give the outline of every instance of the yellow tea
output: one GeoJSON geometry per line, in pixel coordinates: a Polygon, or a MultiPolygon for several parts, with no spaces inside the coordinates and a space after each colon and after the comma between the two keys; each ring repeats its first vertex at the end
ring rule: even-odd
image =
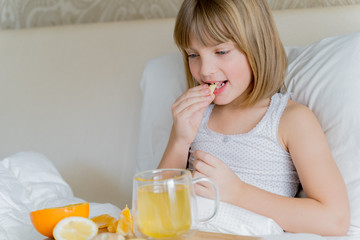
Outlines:
{"type": "Polygon", "coordinates": [[[187,231],[191,226],[192,221],[191,218],[191,205],[190,201],[189,190],[187,186],[179,183],[172,188],[168,189],[160,185],[146,185],[138,188],[138,222],[140,230],[142,233],[149,237],[158,238],[165,238],[177,236],[187,231]]]}

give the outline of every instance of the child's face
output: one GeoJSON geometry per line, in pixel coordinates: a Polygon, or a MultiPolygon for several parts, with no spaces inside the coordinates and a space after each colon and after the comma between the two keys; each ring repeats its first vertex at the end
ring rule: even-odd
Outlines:
{"type": "Polygon", "coordinates": [[[195,37],[191,37],[191,46],[186,51],[188,55],[189,68],[193,76],[199,84],[209,84],[214,82],[218,82],[217,89],[213,92],[216,96],[214,102],[215,104],[222,105],[243,101],[248,93],[247,91],[252,79],[252,72],[246,57],[236,46],[233,41],[207,46],[203,46],[195,37]]]}

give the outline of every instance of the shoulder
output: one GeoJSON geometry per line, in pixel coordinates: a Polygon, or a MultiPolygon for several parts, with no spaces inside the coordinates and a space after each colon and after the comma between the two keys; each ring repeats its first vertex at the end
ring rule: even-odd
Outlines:
{"type": "Polygon", "coordinates": [[[316,118],[313,112],[307,107],[306,106],[296,102],[292,100],[289,100],[284,110],[282,117],[283,122],[290,124],[293,123],[297,123],[298,121],[305,120],[314,120],[313,118],[317,119],[316,118]]]}
{"type": "Polygon", "coordinates": [[[279,127],[279,139],[282,144],[287,151],[289,149],[289,145],[295,141],[299,142],[304,141],[313,134],[318,133],[323,133],[320,125],[314,113],[307,107],[301,104],[291,100],[289,100],[285,108],[280,120],[279,127]]]}

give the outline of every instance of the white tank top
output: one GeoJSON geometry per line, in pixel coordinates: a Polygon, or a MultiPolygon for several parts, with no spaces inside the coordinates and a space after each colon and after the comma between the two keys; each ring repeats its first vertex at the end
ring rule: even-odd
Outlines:
{"type": "Polygon", "coordinates": [[[200,150],[210,153],[228,165],[238,176],[244,182],[273,193],[294,198],[298,190],[299,184],[299,178],[289,153],[284,150],[278,139],[278,128],[280,119],[290,97],[290,93],[275,93],[272,97],[267,111],[259,123],[250,131],[244,134],[226,135],[215,132],[209,129],[207,124],[214,106],[213,104],[209,105],[204,114],[204,116],[196,137],[190,148],[189,167],[192,170],[192,162],[194,158],[192,154],[195,150],[200,150]]]}

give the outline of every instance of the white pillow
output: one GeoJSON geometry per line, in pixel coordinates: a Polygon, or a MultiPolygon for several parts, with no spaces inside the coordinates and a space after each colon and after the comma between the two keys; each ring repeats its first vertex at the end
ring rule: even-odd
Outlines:
{"type": "Polygon", "coordinates": [[[149,60],[146,65],[140,85],[143,95],[143,100],[140,119],[138,147],[136,161],[136,172],[157,168],[167,144],[172,124],[172,120],[171,105],[186,89],[185,71],[181,55],[179,53],[166,55],[155,59],[149,60]]]}
{"type": "MultiPolygon", "coordinates": [[[[351,209],[351,224],[348,235],[360,234],[360,129],[360,112],[358,108],[360,104],[360,31],[349,35],[331,37],[304,47],[288,47],[289,67],[286,83],[289,92],[292,92],[295,100],[309,107],[316,115],[326,135],[334,158],[345,180],[349,194],[351,209]]],[[[137,155],[137,171],[156,168],[166,146],[172,123],[170,104],[186,90],[186,85],[183,62],[180,54],[173,54],[160,57],[149,61],[145,69],[141,82],[141,86],[144,96],[140,124],[140,131],[137,155]]]]}
{"type": "Polygon", "coordinates": [[[350,200],[351,214],[351,225],[348,234],[360,233],[360,131],[360,113],[359,109],[360,103],[360,31],[352,34],[328,38],[313,44],[309,46],[297,48],[288,48],[287,50],[289,61],[288,76],[286,81],[289,91],[294,93],[294,100],[308,106],[316,115],[325,133],[334,158],[344,178],[347,187],[350,200]]]}

